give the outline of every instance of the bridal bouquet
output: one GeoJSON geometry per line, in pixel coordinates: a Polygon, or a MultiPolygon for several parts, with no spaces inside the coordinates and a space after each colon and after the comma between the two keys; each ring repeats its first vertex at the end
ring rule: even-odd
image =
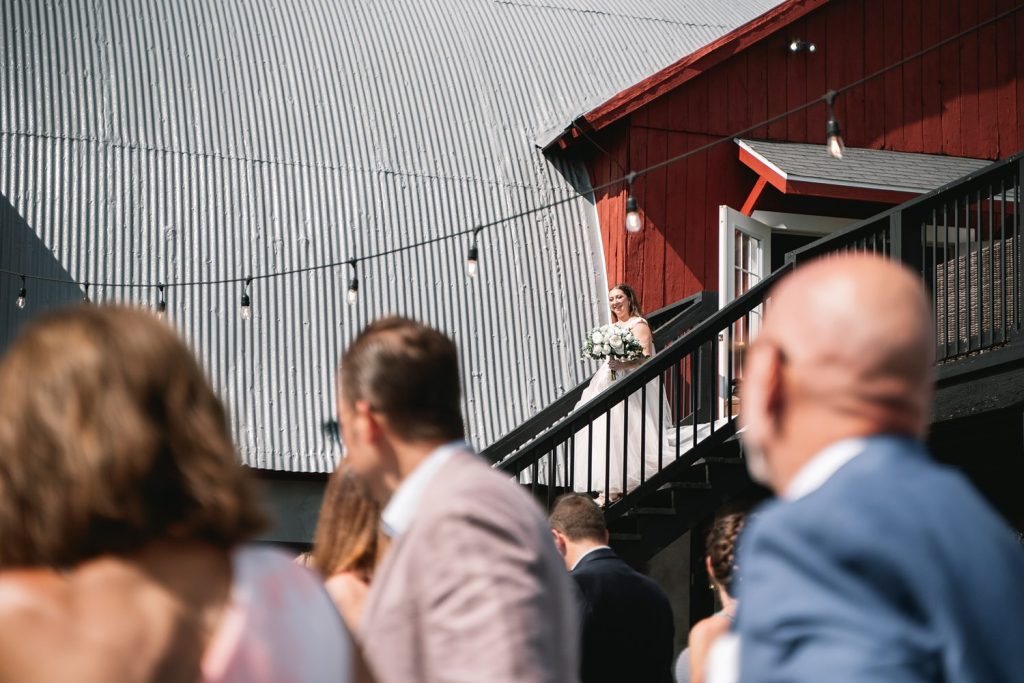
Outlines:
{"type": "MultiPolygon", "coordinates": [[[[611,358],[621,361],[632,361],[644,357],[644,348],[634,335],[629,330],[625,330],[613,324],[596,327],[587,337],[583,346],[581,360],[605,360],[611,358]]],[[[612,380],[616,379],[615,372],[611,371],[612,380]]]]}

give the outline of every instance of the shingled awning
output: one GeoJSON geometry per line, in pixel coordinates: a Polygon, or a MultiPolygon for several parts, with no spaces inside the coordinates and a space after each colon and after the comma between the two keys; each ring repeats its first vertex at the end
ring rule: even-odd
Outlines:
{"type": "Polygon", "coordinates": [[[737,139],[740,160],[761,176],[760,184],[768,183],[785,194],[807,195],[889,203],[899,203],[947,184],[991,164],[991,160],[847,147],[841,160],[830,157],[823,144],[792,143],[737,139]]]}

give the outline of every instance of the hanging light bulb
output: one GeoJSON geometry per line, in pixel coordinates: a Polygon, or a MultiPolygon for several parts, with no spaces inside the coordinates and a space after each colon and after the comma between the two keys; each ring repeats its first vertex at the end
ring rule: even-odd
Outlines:
{"type": "Polygon", "coordinates": [[[841,131],[838,123],[835,118],[829,118],[827,125],[827,146],[829,154],[836,159],[842,159],[845,151],[845,145],[841,135],[841,131]]]}
{"type": "Polygon", "coordinates": [[[631,172],[626,176],[627,186],[626,212],[625,227],[627,232],[634,233],[640,232],[643,227],[643,222],[638,208],[638,204],[632,193],[632,185],[636,176],[636,172],[631,172]]]}
{"type": "Polygon", "coordinates": [[[89,290],[90,284],[86,282],[87,283],[83,283],[84,290],[82,302],[86,304],[90,303],[89,290]]]}
{"type": "Polygon", "coordinates": [[[642,219],[639,212],[636,199],[632,195],[628,195],[626,202],[626,230],[632,233],[636,233],[641,231],[643,227],[642,219]]]}
{"type": "Polygon", "coordinates": [[[354,260],[348,262],[353,272],[349,285],[347,296],[348,305],[355,305],[358,299],[359,283],[356,274],[356,264],[354,260]]]}
{"type": "Polygon", "coordinates": [[[246,278],[240,303],[240,314],[243,321],[249,320],[251,314],[250,297],[248,293],[248,289],[251,283],[252,278],[246,278]]]}
{"type": "Polygon", "coordinates": [[[167,307],[164,290],[164,284],[158,284],[158,292],[157,315],[158,319],[163,320],[166,318],[166,311],[167,307]]]}
{"type": "Polygon", "coordinates": [[[826,127],[827,151],[833,158],[842,159],[845,151],[845,145],[841,135],[841,130],[838,121],[835,116],[833,108],[834,99],[837,93],[834,91],[829,91],[825,97],[827,105],[828,118],[826,127]]]}
{"type": "Polygon", "coordinates": [[[466,263],[467,269],[467,273],[470,278],[475,278],[478,271],[479,254],[478,243],[478,235],[482,228],[478,227],[474,229],[472,246],[469,250],[466,263]]]}
{"type": "Polygon", "coordinates": [[[20,309],[24,309],[26,305],[27,301],[27,293],[25,285],[25,276],[21,276],[21,285],[16,301],[16,306],[20,309]]]}

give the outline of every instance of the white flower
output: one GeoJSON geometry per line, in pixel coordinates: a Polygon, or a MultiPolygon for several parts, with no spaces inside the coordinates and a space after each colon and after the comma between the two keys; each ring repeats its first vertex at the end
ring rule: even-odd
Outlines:
{"type": "Polygon", "coordinates": [[[603,344],[604,340],[604,335],[600,331],[596,330],[591,334],[591,340],[595,345],[599,345],[603,344]]]}
{"type": "Polygon", "coordinates": [[[613,336],[609,338],[609,344],[612,348],[619,349],[623,346],[623,339],[619,336],[613,336]]]}
{"type": "Polygon", "coordinates": [[[612,350],[611,351],[611,347],[607,344],[606,344],[602,346],[602,353],[605,355],[610,355],[612,350]]]}

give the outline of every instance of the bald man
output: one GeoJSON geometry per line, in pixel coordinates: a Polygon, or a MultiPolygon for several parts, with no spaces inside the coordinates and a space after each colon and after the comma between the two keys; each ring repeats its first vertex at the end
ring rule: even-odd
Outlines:
{"type": "MultiPolygon", "coordinates": [[[[933,463],[923,445],[932,394],[935,339],[929,303],[918,280],[902,267],[878,258],[857,255],[816,262],[785,278],[774,292],[765,325],[747,357],[742,392],[743,441],[751,474],[778,494],[743,534],[737,566],[740,574],[738,623],[739,679],[745,682],[943,681],[948,682],[1024,680],[1024,552],[1004,524],[959,473],[933,463]]],[[[718,644],[711,660],[721,673],[735,639],[718,644]]]]}

